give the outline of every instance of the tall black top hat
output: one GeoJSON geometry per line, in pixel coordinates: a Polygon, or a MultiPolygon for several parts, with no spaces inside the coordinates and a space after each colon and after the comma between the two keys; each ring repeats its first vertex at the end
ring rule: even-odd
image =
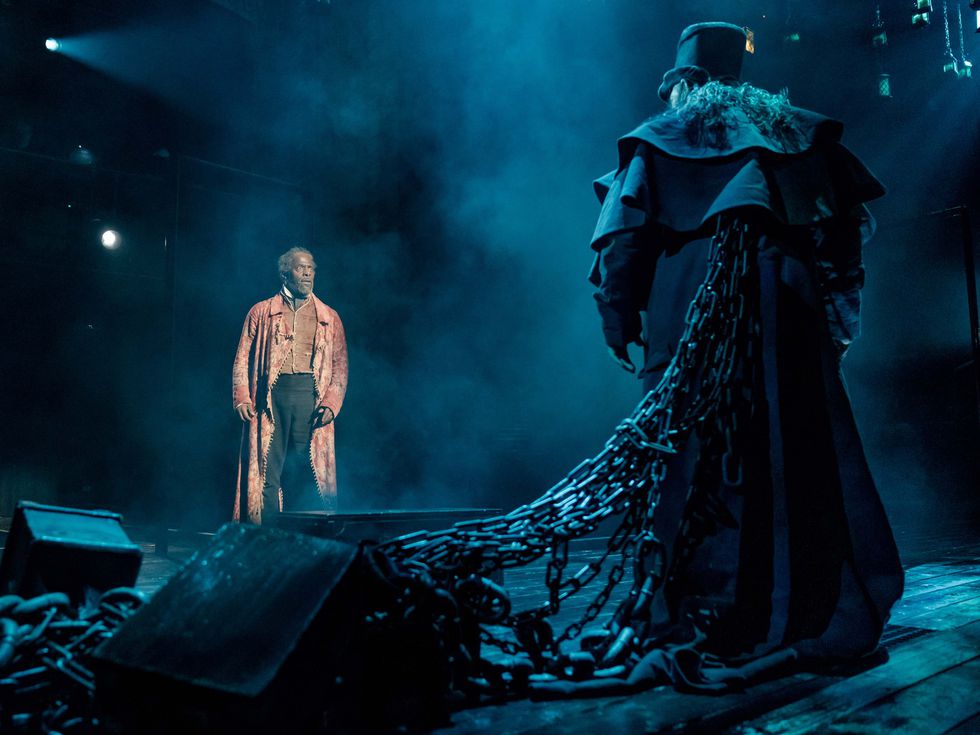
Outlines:
{"type": "Polygon", "coordinates": [[[737,84],[740,77],[744,52],[746,47],[746,33],[743,28],[733,24],[718,22],[707,22],[689,26],[682,31],[678,43],[675,64],[665,75],[658,91],[662,100],[668,101],[672,87],[684,78],[700,84],[713,80],[737,84]]]}

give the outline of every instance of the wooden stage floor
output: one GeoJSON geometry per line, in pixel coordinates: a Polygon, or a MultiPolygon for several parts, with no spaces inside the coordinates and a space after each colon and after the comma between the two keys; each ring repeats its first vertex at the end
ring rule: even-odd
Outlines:
{"type": "MultiPolygon", "coordinates": [[[[894,611],[882,641],[889,660],[869,670],[822,675],[800,674],[753,687],[741,693],[718,696],[682,694],[664,686],[638,695],[552,702],[518,701],[460,711],[453,715],[453,725],[436,731],[440,735],[482,732],[497,735],[580,735],[599,733],[726,733],[732,735],[791,735],[799,733],[934,734],[966,735],[980,732],[980,531],[967,521],[926,533],[896,533],[906,566],[906,592],[894,611]]],[[[542,601],[543,562],[507,572],[506,583],[518,610],[542,601]]],[[[147,552],[139,584],[147,593],[159,588],[193,549],[174,544],[167,558],[147,552]]],[[[590,598],[586,589],[580,601],[568,601],[555,627],[572,622],[590,598]]],[[[571,553],[569,569],[573,571],[599,554],[587,544],[571,553]]]]}
{"type": "MultiPolygon", "coordinates": [[[[906,564],[906,590],[885,632],[882,645],[888,655],[884,663],[862,671],[841,671],[825,674],[800,674],[757,685],[741,693],[718,696],[681,694],[665,686],[636,695],[546,702],[517,701],[454,712],[451,726],[434,731],[439,735],[481,732],[496,735],[581,735],[597,733],[725,733],[731,735],[790,735],[798,733],[980,734],[980,533],[972,523],[963,520],[958,525],[915,535],[895,529],[906,564]]],[[[138,586],[152,595],[209,536],[201,534],[172,540],[167,556],[156,554],[151,543],[143,544],[145,555],[138,586]]],[[[506,582],[518,610],[540,602],[544,566],[540,563],[507,573],[506,582]]],[[[568,568],[573,571],[599,553],[587,543],[572,552],[568,568]]],[[[556,627],[573,621],[582,608],[568,604],[556,622],[556,627]]],[[[590,596],[586,590],[579,605],[586,604],[590,596]]],[[[5,535],[0,524],[0,544],[5,535]]]]}

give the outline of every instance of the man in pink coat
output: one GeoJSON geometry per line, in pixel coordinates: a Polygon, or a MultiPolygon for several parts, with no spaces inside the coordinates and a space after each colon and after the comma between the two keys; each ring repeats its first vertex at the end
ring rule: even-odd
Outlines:
{"type": "Polygon", "coordinates": [[[334,421],[344,401],[348,378],[348,362],[345,334],[339,315],[312,293],[316,265],[310,251],[295,246],[279,257],[278,266],[282,287],[276,295],[253,306],[247,314],[233,366],[233,406],[244,424],[233,518],[257,523],[282,510],[336,510],[337,496],[334,439],[334,421]]]}

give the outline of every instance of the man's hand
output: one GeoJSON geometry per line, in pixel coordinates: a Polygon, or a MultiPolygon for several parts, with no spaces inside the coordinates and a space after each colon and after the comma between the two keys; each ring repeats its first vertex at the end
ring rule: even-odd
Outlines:
{"type": "Polygon", "coordinates": [[[636,367],[632,362],[626,346],[616,346],[618,347],[609,346],[608,351],[613,360],[617,362],[621,368],[630,373],[635,373],[636,367]]]}
{"type": "Polygon", "coordinates": [[[313,418],[313,422],[314,428],[322,427],[332,423],[335,417],[333,411],[329,408],[325,406],[320,406],[314,411],[313,418]]]}
{"type": "Polygon", "coordinates": [[[242,403],[237,406],[236,410],[242,421],[247,422],[251,421],[256,415],[253,407],[251,403],[242,403]]]}
{"type": "MultiPolygon", "coordinates": [[[[613,360],[617,362],[621,368],[632,374],[636,372],[636,368],[629,355],[627,345],[608,346],[608,351],[613,360]]],[[[638,337],[632,342],[642,347],[646,345],[642,338],[638,337]]]]}

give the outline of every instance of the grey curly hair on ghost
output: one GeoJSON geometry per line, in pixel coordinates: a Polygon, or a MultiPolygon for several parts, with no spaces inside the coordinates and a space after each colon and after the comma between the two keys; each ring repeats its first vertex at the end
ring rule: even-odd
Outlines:
{"type": "Polygon", "coordinates": [[[316,267],[315,260],[311,252],[305,248],[296,246],[289,249],[278,258],[278,271],[281,278],[291,270],[293,257],[298,254],[307,254],[313,262],[314,270],[316,267]]]}
{"type": "Polygon", "coordinates": [[[693,87],[678,106],[663,113],[675,116],[684,123],[690,143],[722,148],[727,144],[729,133],[737,128],[739,123],[734,110],[739,110],[767,137],[775,141],[788,151],[797,150],[805,145],[806,136],[785,89],[775,94],[746,83],[734,86],[711,80],[703,85],[693,87]]]}

